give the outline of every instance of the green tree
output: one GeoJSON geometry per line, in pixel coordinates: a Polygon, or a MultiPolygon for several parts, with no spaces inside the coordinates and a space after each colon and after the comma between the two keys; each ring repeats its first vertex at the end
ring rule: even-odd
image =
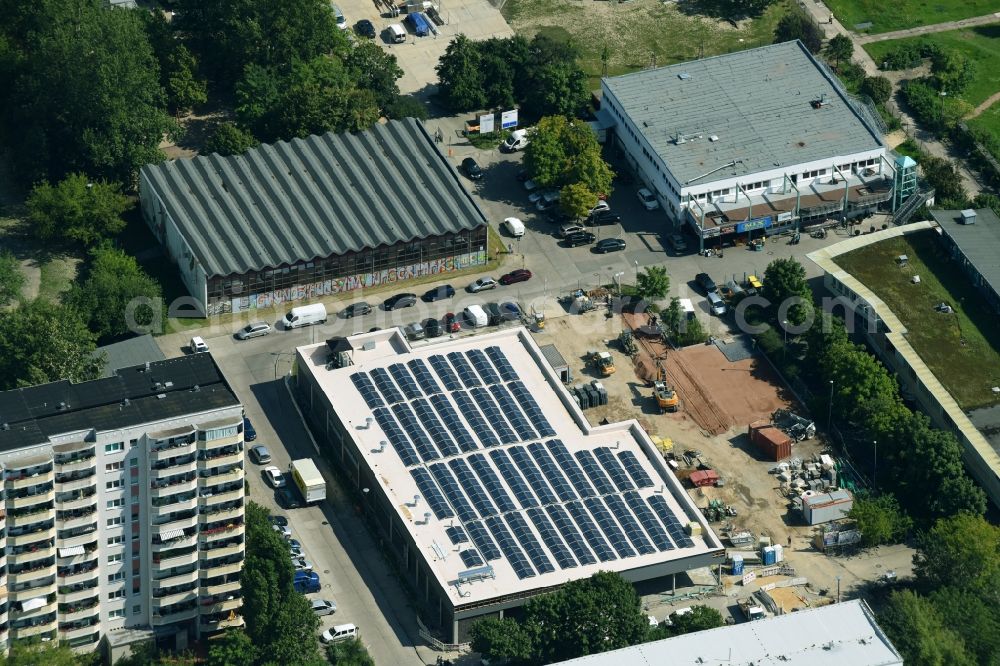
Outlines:
{"type": "Polygon", "coordinates": [[[675,615],[671,618],[672,626],[666,627],[669,636],[675,636],[724,626],[725,622],[719,611],[704,605],[697,605],[692,607],[692,612],[680,615],[675,615]]]}
{"type": "Polygon", "coordinates": [[[205,155],[215,153],[224,156],[241,154],[259,145],[259,143],[252,134],[241,129],[233,122],[222,122],[217,127],[215,131],[205,144],[201,152],[205,155]]]}
{"type": "MultiPolygon", "coordinates": [[[[967,194],[964,188],[961,177],[952,161],[946,159],[927,155],[920,161],[920,168],[926,180],[936,190],[936,197],[938,201],[945,201],[964,202],[967,198],[967,194]]],[[[913,88],[913,83],[907,89],[913,88]]]]}
{"type": "Polygon", "coordinates": [[[1000,602],[996,598],[982,597],[974,591],[952,587],[945,587],[930,593],[929,599],[942,618],[943,624],[956,632],[962,638],[967,650],[975,659],[978,664],[992,666],[1000,665],[1000,602]]]}
{"type": "Polygon", "coordinates": [[[21,291],[25,283],[25,276],[21,269],[20,263],[14,255],[8,251],[0,251],[0,307],[4,306],[16,300],[20,297],[21,291]]]}
{"type": "Polygon", "coordinates": [[[991,524],[981,516],[964,513],[939,520],[921,539],[913,559],[915,580],[919,588],[930,591],[948,586],[975,591],[979,596],[997,601],[1000,597],[996,583],[1000,578],[1000,528],[991,524]]]}
{"type": "Polygon", "coordinates": [[[524,151],[524,163],[527,171],[540,187],[556,187],[565,184],[563,180],[570,160],[565,139],[569,122],[564,116],[548,116],[540,119],[531,133],[531,139],[524,151]]]}
{"type": "Polygon", "coordinates": [[[95,337],[75,312],[59,305],[38,299],[21,303],[20,307],[0,312],[0,390],[45,383],[66,379],[76,383],[98,377],[106,359],[94,355],[95,337]]]}
{"type": "Polygon", "coordinates": [[[584,185],[593,195],[589,202],[588,210],[596,203],[598,194],[610,194],[613,173],[601,156],[601,149],[593,132],[587,123],[579,120],[570,120],[563,116],[549,116],[540,119],[532,132],[531,141],[525,149],[525,167],[540,186],[560,188],[566,185],[576,183],[584,185]]]}
{"type": "Polygon", "coordinates": [[[16,20],[31,27],[12,41],[16,59],[0,110],[4,128],[3,139],[11,151],[16,167],[13,171],[26,183],[61,179],[65,174],[82,171],[97,177],[132,183],[140,166],[163,159],[158,144],[176,125],[166,111],[158,65],[138,11],[108,11],[102,2],[81,1],[30,3],[20,10],[25,14],[16,20]]]}
{"type": "Polygon", "coordinates": [[[854,49],[854,45],[851,39],[842,33],[838,33],[827,43],[826,50],[827,58],[831,59],[835,62],[835,66],[839,71],[842,61],[849,61],[853,54],[854,49]]]}
{"type": "Polygon", "coordinates": [[[816,54],[821,50],[823,41],[823,32],[806,12],[796,7],[782,16],[775,29],[774,43],[781,43],[800,39],[811,53],[816,54]]]}
{"type": "Polygon", "coordinates": [[[385,115],[391,119],[399,119],[410,117],[420,120],[426,120],[428,116],[427,108],[421,101],[408,95],[398,95],[387,108],[383,110],[385,115]]]}
{"type": "Polygon", "coordinates": [[[527,59],[522,70],[524,80],[523,95],[520,101],[527,114],[538,117],[552,115],[575,116],[586,106],[589,96],[586,75],[577,63],[580,52],[572,43],[556,40],[539,33],[531,41],[527,59]]]}
{"type": "Polygon", "coordinates": [[[197,74],[198,65],[195,57],[184,45],[178,45],[168,58],[169,69],[166,88],[169,105],[175,114],[180,114],[190,111],[193,107],[203,104],[207,101],[207,85],[204,79],[199,78],[197,74]]]}
{"type": "Polygon", "coordinates": [[[967,651],[961,638],[951,629],[945,626],[940,615],[928,600],[908,590],[892,592],[887,604],[879,616],[879,624],[902,655],[905,663],[923,666],[974,666],[975,661],[967,651]]]}
{"type": "Polygon", "coordinates": [[[60,642],[38,642],[34,643],[19,641],[11,646],[10,651],[3,662],[8,666],[82,666],[84,662],[78,658],[68,644],[60,642]]]}
{"type": "Polygon", "coordinates": [[[849,517],[855,520],[861,532],[863,545],[867,547],[898,543],[904,539],[908,531],[912,526],[912,521],[899,505],[898,500],[890,493],[886,493],[874,498],[856,496],[849,517]]]}
{"type": "Polygon", "coordinates": [[[865,77],[860,88],[861,93],[868,96],[876,104],[885,104],[891,97],[893,89],[891,81],[887,77],[881,76],[865,77]]]}
{"type": "Polygon", "coordinates": [[[121,216],[129,207],[128,199],[122,194],[120,185],[103,181],[92,182],[82,173],[71,174],[54,186],[44,181],[33,188],[26,201],[28,222],[33,234],[42,241],[48,242],[52,241],[78,243],[85,246],[92,246],[121,232],[126,225],[121,216]]]}
{"type": "Polygon", "coordinates": [[[486,101],[481,72],[481,57],[477,45],[463,34],[459,34],[449,44],[436,67],[439,93],[444,106],[453,111],[470,111],[480,109],[485,105],[486,101]]]}
{"type": "Polygon", "coordinates": [[[349,46],[344,31],[338,29],[328,0],[284,0],[278,3],[267,0],[241,0],[234,2],[206,2],[202,0],[177,0],[176,28],[187,37],[187,42],[213,79],[227,86],[234,86],[242,77],[247,67],[252,65],[265,68],[288,67],[294,62],[309,62],[322,55],[346,56],[349,46]]]}
{"type": "Polygon", "coordinates": [[[326,652],[329,663],[335,666],[375,666],[375,662],[360,639],[352,638],[347,640],[327,646],[326,652]]]}
{"type": "Polygon", "coordinates": [[[209,644],[207,666],[253,666],[257,658],[257,651],[249,635],[241,629],[228,629],[221,637],[213,638],[209,644]]]}
{"type": "Polygon", "coordinates": [[[972,206],[975,208],[988,208],[992,209],[994,213],[1000,216],[1000,199],[997,195],[986,192],[975,195],[972,201],[972,206]]]}
{"type": "Polygon", "coordinates": [[[562,211],[571,216],[577,219],[583,218],[587,215],[597,199],[597,195],[593,192],[585,185],[581,183],[571,183],[562,187],[560,191],[560,197],[559,204],[562,211]]]}
{"type": "Polygon", "coordinates": [[[689,319],[683,318],[678,330],[677,339],[677,343],[681,346],[687,346],[695,344],[701,344],[705,342],[707,335],[699,319],[695,317],[689,319]]]}
{"type": "Polygon", "coordinates": [[[764,280],[763,295],[779,315],[783,304],[787,304],[787,321],[796,326],[803,324],[812,313],[812,293],[806,280],[804,267],[794,258],[775,259],[766,267],[764,280]]]}
{"type": "Polygon", "coordinates": [[[975,62],[966,57],[962,52],[952,49],[939,49],[933,53],[931,60],[931,72],[940,90],[946,91],[948,95],[956,96],[963,92],[975,78],[976,71],[975,62]]]}
{"type": "Polygon", "coordinates": [[[534,648],[533,638],[521,623],[511,617],[484,619],[474,624],[470,632],[472,650],[479,653],[489,660],[508,660],[516,663],[530,661],[534,648]]]}
{"type": "Polygon", "coordinates": [[[669,277],[665,268],[660,266],[647,266],[642,272],[637,275],[636,291],[638,296],[643,299],[649,301],[658,300],[664,298],[669,290],[670,282],[669,277]]]}
{"type": "Polygon", "coordinates": [[[384,110],[396,101],[400,93],[396,82],[403,74],[402,69],[398,66],[396,56],[389,53],[373,41],[365,40],[357,43],[351,50],[345,62],[347,68],[358,87],[371,91],[374,96],[379,110],[384,110]]]}
{"type": "Polygon", "coordinates": [[[162,311],[161,288],[158,282],[142,270],[134,258],[123,251],[107,246],[93,250],[86,280],[76,282],[64,296],[64,303],[78,312],[101,342],[123,337],[133,332],[146,331],[158,318],[162,311]]]}

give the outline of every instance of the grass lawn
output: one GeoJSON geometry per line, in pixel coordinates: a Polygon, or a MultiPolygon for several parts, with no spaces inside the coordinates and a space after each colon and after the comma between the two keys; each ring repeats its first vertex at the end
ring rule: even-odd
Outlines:
{"type": "MultiPolygon", "coordinates": [[[[976,64],[976,76],[967,90],[963,93],[962,98],[975,107],[1000,89],[1000,23],[898,40],[876,42],[865,45],[865,49],[877,63],[881,62],[885,54],[903,43],[915,43],[928,42],[936,44],[945,49],[953,49],[962,53],[976,64]]],[[[993,1],[996,10],[996,0],[993,1]]]]}
{"type": "Polygon", "coordinates": [[[836,18],[848,29],[859,23],[870,22],[874,25],[867,32],[876,33],[888,32],[990,14],[999,10],[997,0],[826,0],[826,5],[831,8],[836,18]]]}
{"type": "Polygon", "coordinates": [[[573,2],[569,0],[509,0],[501,11],[515,32],[530,37],[539,32],[561,40],[572,40],[581,50],[581,66],[590,78],[591,88],[598,89],[603,67],[601,56],[606,45],[609,51],[608,74],[615,75],[642,69],[654,63],[660,66],[772,43],[775,26],[791,0],[776,1],[759,19],[740,21],[736,28],[730,22],[685,12],[695,3],[685,3],[683,11],[676,3],[664,3],[659,0],[635,0],[622,4],[615,2],[573,2]]]}
{"type": "Polygon", "coordinates": [[[1000,327],[996,327],[996,316],[982,304],[970,282],[952,261],[941,253],[936,231],[932,230],[881,242],[837,257],[836,263],[852,274],[883,300],[908,330],[907,339],[931,370],[964,410],[1000,403],[1000,398],[991,392],[991,388],[1000,385],[1000,327]],[[947,315],[936,312],[933,306],[944,301],[954,308],[955,314],[947,315]],[[905,253],[909,258],[907,268],[898,267],[894,258],[905,253]],[[920,284],[911,284],[912,275],[920,275],[920,284]]]}
{"type": "Polygon", "coordinates": [[[1000,140],[1000,102],[994,104],[977,117],[971,120],[967,121],[969,126],[979,128],[988,132],[1000,140]]]}

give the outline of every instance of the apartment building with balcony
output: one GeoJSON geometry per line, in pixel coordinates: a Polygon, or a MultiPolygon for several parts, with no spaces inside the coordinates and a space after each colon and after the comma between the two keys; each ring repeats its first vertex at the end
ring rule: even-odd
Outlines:
{"type": "Polygon", "coordinates": [[[239,578],[244,556],[244,506],[243,409],[208,353],[121,368],[108,377],[77,384],[63,381],[0,393],[0,648],[24,639],[61,640],[80,650],[95,649],[102,637],[133,629],[151,629],[156,637],[183,647],[190,641],[242,624],[239,578]]]}

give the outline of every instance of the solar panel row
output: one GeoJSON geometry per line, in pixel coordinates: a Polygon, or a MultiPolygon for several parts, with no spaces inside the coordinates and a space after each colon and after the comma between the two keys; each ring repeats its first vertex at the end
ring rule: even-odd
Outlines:
{"type": "Polygon", "coordinates": [[[572,456],[565,445],[561,440],[555,439],[547,442],[548,449],[558,464],[562,472],[565,473],[576,490],[583,497],[590,497],[596,494],[593,487],[587,479],[584,473],[572,456]]]}
{"type": "Polygon", "coordinates": [[[499,406],[500,410],[504,413],[517,433],[521,441],[533,440],[537,438],[535,431],[517,404],[511,396],[508,390],[502,385],[498,385],[490,386],[490,391],[499,406]]]}
{"type": "Polygon", "coordinates": [[[591,452],[587,450],[576,451],[576,458],[586,473],[589,479],[600,495],[616,492],[615,488],[601,468],[598,465],[591,452]]]}
{"type": "Polygon", "coordinates": [[[393,412],[403,430],[416,448],[422,460],[427,462],[441,458],[441,454],[420,426],[410,406],[405,403],[397,403],[392,406],[393,412]]]}
{"type": "Polygon", "coordinates": [[[431,473],[456,514],[465,523],[477,519],[478,515],[469,501],[462,492],[458,484],[446,465],[442,463],[435,463],[429,467],[431,473]]]}
{"type": "Polygon", "coordinates": [[[544,551],[522,515],[518,513],[510,513],[505,515],[505,520],[513,533],[517,542],[524,550],[539,574],[553,572],[555,568],[544,551]]]}
{"type": "Polygon", "coordinates": [[[468,388],[478,387],[483,384],[464,355],[456,351],[447,353],[447,357],[455,369],[463,384],[468,388]]]}
{"type": "Polygon", "coordinates": [[[487,390],[481,387],[473,388],[470,392],[477,406],[485,418],[492,426],[501,441],[506,444],[517,442],[521,440],[508,423],[503,413],[487,390]]]}
{"type": "Polygon", "coordinates": [[[618,457],[632,479],[639,488],[651,487],[654,485],[652,480],[643,468],[638,458],[634,452],[630,451],[623,451],[618,454],[618,457]]]}
{"type": "Polygon", "coordinates": [[[396,387],[387,371],[383,368],[375,368],[369,374],[385,401],[390,404],[400,403],[404,401],[404,397],[396,387]]]}
{"type": "Polygon", "coordinates": [[[464,459],[455,458],[449,461],[449,466],[457,479],[459,485],[464,491],[482,517],[496,515],[498,511],[488,495],[464,459]]]}
{"type": "Polygon", "coordinates": [[[446,428],[428,402],[423,397],[412,401],[412,405],[421,425],[445,457],[460,454],[461,450],[452,437],[450,431],[446,428]]]}
{"type": "Polygon", "coordinates": [[[555,558],[561,569],[573,568],[577,566],[576,560],[545,514],[541,509],[536,508],[527,510],[528,515],[546,546],[555,558]]]}
{"type": "Polygon", "coordinates": [[[625,472],[623,468],[609,448],[605,447],[597,447],[594,451],[595,456],[614,483],[619,490],[625,491],[634,489],[634,485],[625,472]]]}
{"type": "Polygon", "coordinates": [[[439,520],[454,517],[454,513],[437,485],[426,470],[422,468],[415,468],[410,470],[411,475],[414,479],[423,498],[428,504],[434,514],[439,520]]]}
{"type": "Polygon", "coordinates": [[[656,552],[656,549],[644,533],[639,523],[627,507],[621,496],[617,495],[607,495],[603,499],[612,516],[616,517],[630,542],[640,554],[648,554],[656,552]]]}
{"type": "Polygon", "coordinates": [[[506,451],[499,449],[490,451],[490,456],[522,507],[526,508],[538,506],[538,502],[517,468],[511,462],[506,451]]]}
{"type": "Polygon", "coordinates": [[[487,347],[486,352],[504,381],[512,381],[518,379],[518,375],[510,363],[502,349],[498,346],[494,346],[487,347]]]}
{"type": "Polygon", "coordinates": [[[425,394],[432,395],[441,393],[441,389],[436,380],[431,373],[423,359],[417,358],[409,361],[407,364],[425,394]]]}
{"type": "Polygon", "coordinates": [[[352,382],[370,409],[373,409],[384,406],[384,404],[375,387],[366,373],[362,372],[356,372],[351,375],[352,382]]]}
{"type": "Polygon", "coordinates": [[[528,449],[531,455],[537,463],[540,470],[560,499],[565,502],[577,499],[577,496],[570,484],[555,463],[542,443],[536,442],[529,445],[528,449]]]}
{"type": "Polygon", "coordinates": [[[453,544],[467,543],[469,540],[465,532],[461,527],[455,526],[446,527],[446,533],[453,544]]]}
{"type": "Polygon", "coordinates": [[[476,550],[471,548],[460,552],[460,556],[465,566],[470,568],[483,565],[484,563],[482,558],[476,550]]]}
{"type": "Polygon", "coordinates": [[[492,561],[500,559],[502,555],[500,551],[481,522],[477,521],[473,521],[465,524],[465,528],[473,542],[484,558],[488,561],[492,561]]]}
{"type": "Polygon", "coordinates": [[[548,485],[543,476],[525,450],[518,446],[510,448],[508,451],[512,459],[526,479],[530,485],[541,504],[548,504],[555,503],[559,500],[548,485]]]}
{"type": "Polygon", "coordinates": [[[653,511],[659,519],[663,521],[672,540],[681,548],[693,547],[694,543],[690,536],[688,536],[674,514],[670,509],[665,499],[660,495],[653,495],[646,499],[653,511]]]}
{"type": "Polygon", "coordinates": [[[410,467],[420,463],[417,453],[389,410],[383,407],[373,409],[373,415],[376,421],[387,437],[405,466],[410,467]]]}
{"type": "Polygon", "coordinates": [[[395,363],[388,367],[389,372],[399,389],[401,389],[406,398],[411,400],[422,396],[423,392],[418,386],[412,375],[402,363],[395,363]]]}
{"type": "Polygon", "coordinates": [[[451,395],[462,414],[484,446],[491,447],[499,445],[500,441],[494,433],[473,400],[463,391],[454,391],[451,395]]]}
{"type": "Polygon", "coordinates": [[[497,517],[490,517],[484,521],[497,544],[519,579],[527,578],[536,575],[523,551],[517,543],[504,523],[497,517]]]}
{"type": "Polygon", "coordinates": [[[429,356],[429,360],[437,375],[444,384],[447,390],[452,391],[463,389],[463,387],[457,376],[445,358],[440,355],[429,356]]]}
{"type": "Polygon", "coordinates": [[[490,497],[502,513],[519,510],[501,483],[499,478],[493,468],[482,454],[476,453],[468,457],[468,462],[485,487],[490,497]]]}
{"type": "Polygon", "coordinates": [[[520,380],[516,380],[509,383],[509,389],[530,421],[538,431],[540,437],[551,437],[556,435],[555,431],[552,427],[539,406],[524,384],[520,380]]]}
{"type": "Polygon", "coordinates": [[[445,395],[440,394],[431,396],[431,402],[437,411],[451,435],[463,451],[473,451],[479,448],[479,446],[468,430],[464,423],[459,419],[457,413],[452,406],[445,395]]]}
{"type": "Polygon", "coordinates": [[[497,384],[501,382],[501,378],[491,364],[483,350],[475,349],[468,352],[468,356],[476,370],[486,384],[497,384]]]}

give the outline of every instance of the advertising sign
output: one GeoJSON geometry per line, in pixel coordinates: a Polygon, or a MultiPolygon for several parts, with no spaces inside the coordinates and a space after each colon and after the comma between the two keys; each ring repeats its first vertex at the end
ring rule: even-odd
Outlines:
{"type": "Polygon", "coordinates": [[[756,579],[756,571],[749,571],[743,575],[742,580],[742,585],[746,586],[755,581],[756,579]]]}
{"type": "Polygon", "coordinates": [[[502,112],[501,117],[501,128],[506,129],[515,128],[518,124],[518,112],[517,108],[512,110],[502,112]]]}
{"type": "Polygon", "coordinates": [[[736,224],[736,232],[739,233],[768,228],[772,226],[772,218],[768,216],[761,218],[756,218],[740,223],[736,224]]]}
{"type": "Polygon", "coordinates": [[[490,133],[494,132],[494,115],[491,113],[482,115],[479,118],[479,130],[480,134],[490,133]]]}
{"type": "Polygon", "coordinates": [[[781,223],[782,222],[790,221],[793,216],[793,212],[787,212],[779,213],[777,217],[777,222],[781,223]]]}

